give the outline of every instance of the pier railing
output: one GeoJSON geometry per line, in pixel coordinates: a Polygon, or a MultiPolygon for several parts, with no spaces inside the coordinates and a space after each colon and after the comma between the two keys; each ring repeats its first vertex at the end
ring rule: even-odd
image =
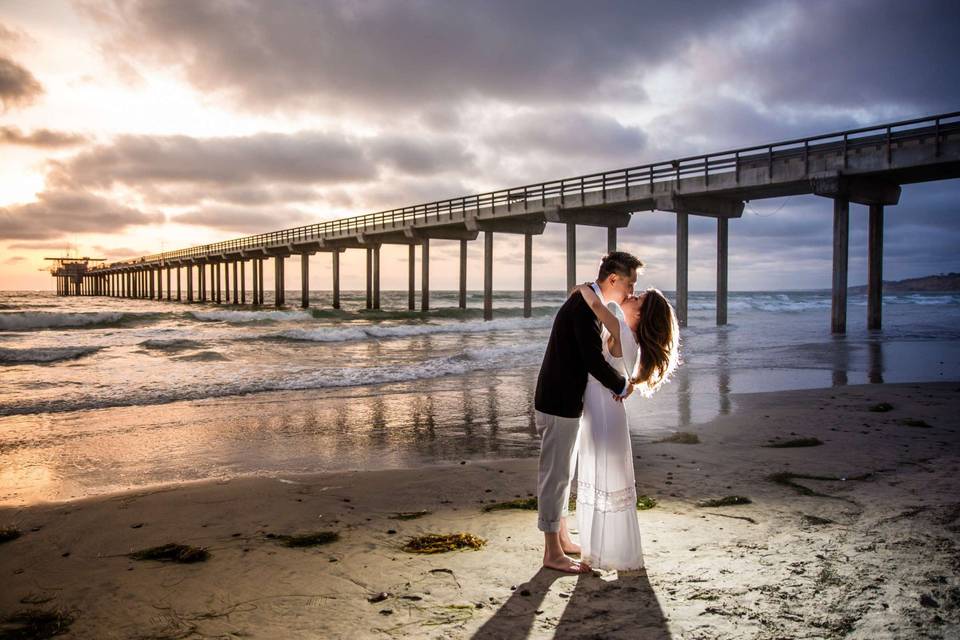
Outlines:
{"type": "Polygon", "coordinates": [[[806,159],[814,148],[819,153],[832,150],[842,154],[845,167],[847,154],[861,146],[885,144],[888,160],[894,143],[902,139],[913,137],[925,129],[935,137],[935,144],[939,147],[942,127],[949,125],[952,130],[960,123],[960,111],[953,112],[724,151],[686,157],[464,196],[327,221],[120,261],[102,267],[173,260],[275,245],[303,242],[334,234],[360,233],[392,226],[434,222],[468,216],[487,207],[505,206],[509,209],[535,204],[544,204],[548,198],[559,198],[561,205],[565,197],[578,196],[582,199],[584,194],[600,192],[604,201],[608,190],[624,188],[628,197],[631,187],[701,175],[708,185],[711,176],[722,173],[739,172],[742,165],[766,161],[771,168],[775,159],[796,158],[806,159]]]}

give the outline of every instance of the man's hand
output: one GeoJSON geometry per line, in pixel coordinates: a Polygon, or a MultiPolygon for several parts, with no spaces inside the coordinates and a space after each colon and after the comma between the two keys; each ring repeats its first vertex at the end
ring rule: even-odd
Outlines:
{"type": "Polygon", "coordinates": [[[625,392],[623,395],[612,394],[616,401],[621,402],[631,395],[634,389],[634,386],[632,382],[628,382],[625,392]]]}

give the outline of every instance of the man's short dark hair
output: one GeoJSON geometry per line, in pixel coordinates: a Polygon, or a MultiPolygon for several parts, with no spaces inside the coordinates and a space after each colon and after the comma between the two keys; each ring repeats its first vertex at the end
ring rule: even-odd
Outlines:
{"type": "Polygon", "coordinates": [[[621,251],[614,251],[605,255],[602,259],[597,279],[600,283],[613,273],[625,278],[629,278],[633,270],[640,270],[645,265],[642,261],[631,254],[621,251]]]}

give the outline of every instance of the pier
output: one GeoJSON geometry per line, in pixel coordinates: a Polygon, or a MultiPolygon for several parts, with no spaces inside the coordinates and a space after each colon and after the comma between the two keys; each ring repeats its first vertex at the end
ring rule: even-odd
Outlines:
{"type": "Polygon", "coordinates": [[[467,252],[472,242],[483,236],[483,316],[493,318],[493,235],[497,232],[524,235],[524,316],[531,314],[533,236],[542,234],[547,224],[566,225],[566,285],[575,286],[577,226],[607,228],[607,250],[616,250],[618,229],[626,228],[637,214],[654,211],[673,212],[676,220],[676,310],[681,327],[688,322],[688,216],[716,218],[716,324],[727,324],[729,221],[741,218],[746,201],[811,193],[833,201],[832,333],[846,332],[847,278],[850,203],[867,206],[869,219],[867,327],[880,330],[882,323],[883,222],[885,207],[899,204],[901,185],[960,177],[960,111],[630,167],[387,210],[93,266],[80,273],[68,273],[60,266],[53,269],[58,294],[108,296],[174,301],[264,305],[263,262],[273,259],[275,306],[283,307],[286,260],[299,255],[302,287],[300,306],[307,308],[310,257],[328,253],[332,266],[332,307],[340,307],[340,253],[350,249],[366,251],[366,308],[380,309],[380,249],[385,244],[407,245],[409,260],[408,309],[415,310],[416,253],[420,248],[420,310],[430,309],[429,254],[431,240],[459,240],[459,308],[466,308],[467,252]],[[246,300],[248,263],[252,298],[246,300]]]}

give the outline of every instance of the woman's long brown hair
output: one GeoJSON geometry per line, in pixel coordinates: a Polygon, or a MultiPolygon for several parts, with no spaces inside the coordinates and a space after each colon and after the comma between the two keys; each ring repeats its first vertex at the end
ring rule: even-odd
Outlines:
{"type": "Polygon", "coordinates": [[[637,376],[631,380],[642,395],[650,396],[669,378],[679,363],[679,327],[673,308],[661,292],[655,288],[648,288],[641,305],[641,318],[635,334],[640,350],[639,370],[637,376]]]}

